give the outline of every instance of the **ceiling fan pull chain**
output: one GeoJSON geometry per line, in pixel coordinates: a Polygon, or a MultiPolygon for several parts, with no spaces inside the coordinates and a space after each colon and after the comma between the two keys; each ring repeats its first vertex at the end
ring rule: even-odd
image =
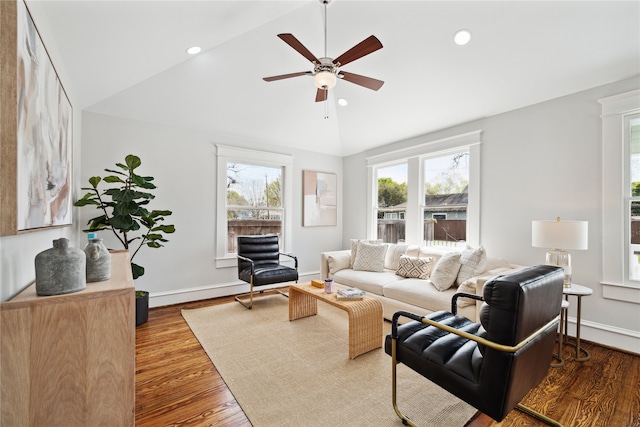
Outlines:
{"type": "Polygon", "coordinates": [[[325,98],[325,111],[324,118],[325,120],[329,118],[328,111],[328,92],[327,95],[325,98]]]}

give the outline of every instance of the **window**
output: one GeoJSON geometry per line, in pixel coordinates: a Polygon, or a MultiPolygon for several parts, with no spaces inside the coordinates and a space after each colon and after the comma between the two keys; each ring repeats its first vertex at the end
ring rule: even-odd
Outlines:
{"type": "Polygon", "coordinates": [[[238,163],[227,161],[227,168],[226,210],[227,226],[227,253],[236,253],[237,236],[247,235],[276,234],[281,237],[282,231],[283,210],[282,203],[282,168],[238,163]]]}
{"type": "Polygon", "coordinates": [[[629,280],[636,281],[640,281],[640,114],[634,114],[626,117],[624,121],[624,139],[625,151],[627,153],[628,180],[624,181],[629,185],[625,192],[629,209],[629,214],[627,217],[627,229],[629,230],[628,245],[628,249],[629,269],[628,270],[629,280]]]}
{"type": "Polygon", "coordinates": [[[464,151],[425,158],[423,164],[424,188],[424,202],[423,211],[424,225],[423,238],[426,245],[445,246],[455,245],[459,242],[467,242],[466,232],[469,178],[469,151],[464,151]]]}
{"type": "Polygon", "coordinates": [[[640,216],[640,194],[638,190],[640,179],[640,138],[638,134],[640,127],[640,89],[630,92],[598,100],[602,110],[602,166],[603,190],[602,195],[603,217],[602,225],[603,297],[625,301],[640,303],[640,273],[638,255],[640,244],[637,221],[640,216]]]}
{"type": "Polygon", "coordinates": [[[407,164],[403,163],[398,165],[376,168],[377,200],[376,212],[377,222],[377,231],[376,238],[381,240],[386,243],[393,243],[404,242],[405,238],[405,213],[407,198],[407,164]]]}
{"type": "Polygon", "coordinates": [[[246,235],[278,234],[282,252],[288,251],[291,246],[291,213],[292,202],[291,198],[293,160],[292,156],[226,146],[217,144],[217,222],[216,267],[229,267],[237,265],[235,256],[237,236],[246,235]]]}
{"type": "Polygon", "coordinates": [[[368,238],[380,238],[385,242],[395,242],[404,241],[410,244],[456,245],[462,241],[474,246],[479,245],[480,131],[476,131],[440,140],[424,142],[420,141],[411,147],[367,158],[369,181],[368,203],[372,213],[368,219],[368,238]]]}

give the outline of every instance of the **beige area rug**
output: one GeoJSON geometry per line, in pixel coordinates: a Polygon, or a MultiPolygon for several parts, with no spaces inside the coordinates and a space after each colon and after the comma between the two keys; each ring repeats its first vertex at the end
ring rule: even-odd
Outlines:
{"type": "MultiPolygon", "coordinates": [[[[318,302],[318,315],[292,321],[288,321],[288,300],[282,296],[274,295],[254,301],[253,309],[248,310],[236,302],[205,308],[181,311],[183,316],[249,419],[255,427],[287,426],[295,427],[374,426],[403,426],[393,409],[391,397],[391,358],[382,348],[371,351],[352,360],[348,359],[348,322],[347,313],[324,303],[318,302]]],[[[461,427],[475,414],[475,409],[404,366],[398,365],[398,403],[401,410],[417,424],[444,427],[461,427]]],[[[385,322],[385,333],[390,330],[390,322],[385,322]]]]}

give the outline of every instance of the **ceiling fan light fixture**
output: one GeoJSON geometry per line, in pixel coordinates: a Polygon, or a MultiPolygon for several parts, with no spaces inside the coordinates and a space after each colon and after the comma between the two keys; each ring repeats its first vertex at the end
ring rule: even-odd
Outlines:
{"type": "Polygon", "coordinates": [[[314,77],[314,82],[315,86],[319,89],[330,89],[336,86],[337,79],[334,73],[327,71],[319,71],[314,77]]]}

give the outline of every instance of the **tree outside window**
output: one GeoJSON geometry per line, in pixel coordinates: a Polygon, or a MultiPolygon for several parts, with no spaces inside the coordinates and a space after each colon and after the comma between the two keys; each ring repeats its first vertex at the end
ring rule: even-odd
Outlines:
{"type": "Polygon", "coordinates": [[[245,235],[282,234],[283,209],[282,204],[282,168],[227,162],[227,190],[226,206],[228,230],[228,253],[235,253],[237,236],[245,235]]]}

